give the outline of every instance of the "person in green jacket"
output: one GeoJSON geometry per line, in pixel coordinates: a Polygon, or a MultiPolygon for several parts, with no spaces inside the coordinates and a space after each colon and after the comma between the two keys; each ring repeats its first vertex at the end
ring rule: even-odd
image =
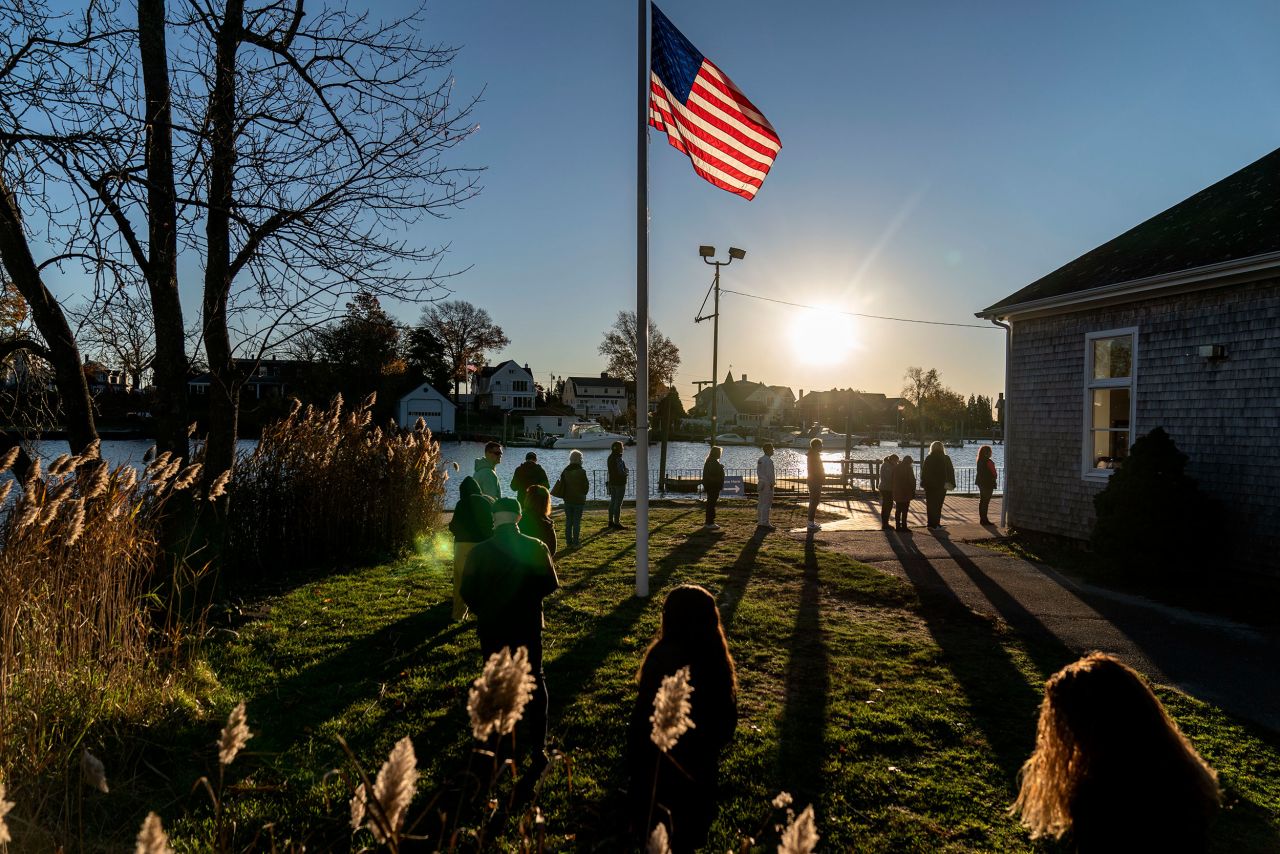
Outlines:
{"type": "Polygon", "coordinates": [[[484,456],[475,460],[473,476],[476,480],[482,492],[495,500],[502,498],[500,485],[496,472],[496,467],[503,457],[503,447],[499,442],[491,441],[485,445],[484,456]]]}
{"type": "Polygon", "coordinates": [[[562,499],[565,512],[565,538],[567,547],[576,548],[581,546],[581,523],[586,501],[590,491],[590,483],[582,463],[583,458],[580,451],[575,450],[570,453],[569,464],[562,470],[555,487],[552,491],[555,496],[562,499]]]}

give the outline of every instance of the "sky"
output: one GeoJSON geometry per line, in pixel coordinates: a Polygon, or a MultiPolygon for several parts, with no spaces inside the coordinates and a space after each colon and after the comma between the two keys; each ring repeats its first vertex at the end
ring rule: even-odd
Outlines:
{"type": "MultiPolygon", "coordinates": [[[[813,311],[725,293],[721,306],[719,372],[807,391],[840,387],[897,395],[907,366],[934,367],[955,391],[997,396],[1003,381],[1003,333],[973,317],[980,310],[1280,146],[1280,3],[1176,0],[1062,3],[667,0],[660,7],[690,41],[730,76],[774,125],[783,146],[759,195],[749,202],[698,179],[685,157],[650,130],[650,312],[682,354],[676,385],[688,406],[696,381],[712,375],[712,324],[693,322],[713,274],[698,256],[699,244],[743,248],[748,255],[723,270],[722,288],[816,307],[813,311]],[[963,328],[848,317],[839,311],[983,326],[963,328]]],[[[483,192],[448,219],[423,221],[405,236],[414,243],[450,246],[445,268],[467,271],[449,282],[454,295],[487,309],[512,342],[490,360],[527,363],[539,381],[604,370],[597,346],[619,311],[636,306],[636,3],[631,0],[428,0],[422,37],[462,48],[452,69],[458,97],[484,92],[473,137],[447,155],[452,165],[484,166],[483,192]]],[[[374,17],[408,12],[410,0],[383,0],[370,6],[374,17]]],[[[417,306],[388,305],[406,323],[417,320],[417,306]]]]}

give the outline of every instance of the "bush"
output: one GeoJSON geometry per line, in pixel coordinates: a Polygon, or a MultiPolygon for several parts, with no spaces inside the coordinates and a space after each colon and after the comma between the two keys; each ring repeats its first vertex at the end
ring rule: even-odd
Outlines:
{"type": "Polygon", "coordinates": [[[1112,562],[1117,569],[1147,574],[1190,573],[1202,567],[1222,541],[1215,533],[1219,526],[1215,505],[1199,490],[1194,480],[1184,473],[1188,457],[1179,451],[1171,437],[1161,428],[1157,428],[1134,443],[1129,455],[1111,477],[1105,489],[1094,498],[1096,521],[1092,537],[1093,549],[1112,562]]]}
{"type": "Polygon", "coordinates": [[[265,427],[255,451],[237,461],[231,481],[224,574],[327,567],[385,558],[412,550],[418,538],[436,528],[442,512],[444,475],[439,469],[439,445],[421,422],[412,430],[399,430],[392,421],[385,430],[371,425],[372,394],[359,407],[345,411],[341,395],[324,411],[296,403],[286,418],[265,427]]]}

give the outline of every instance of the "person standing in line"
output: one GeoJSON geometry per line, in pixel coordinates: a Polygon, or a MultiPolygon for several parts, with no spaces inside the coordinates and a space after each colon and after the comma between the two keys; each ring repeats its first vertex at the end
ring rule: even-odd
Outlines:
{"type": "Polygon", "coordinates": [[[637,834],[647,838],[657,822],[667,825],[671,851],[681,854],[701,849],[707,842],[708,831],[716,816],[720,756],[735,734],[738,716],[736,671],[714,597],[702,586],[686,584],[674,588],[664,602],[659,633],[647,651],[636,679],[638,692],[627,730],[627,755],[629,768],[632,824],[637,834]],[[663,754],[652,741],[654,701],[663,686],[663,680],[676,674],[688,667],[690,728],[663,754]]]}
{"type": "Polygon", "coordinates": [[[534,484],[528,487],[523,510],[518,525],[520,532],[539,540],[545,544],[553,558],[557,552],[557,537],[551,517],[551,505],[550,494],[546,487],[538,484],[534,484]]]}
{"type": "Polygon", "coordinates": [[[825,478],[825,469],[822,457],[822,440],[816,437],[811,440],[809,449],[807,453],[807,484],[809,493],[808,514],[808,531],[813,532],[821,530],[821,526],[816,522],[816,513],[821,500],[821,493],[825,478]]]}
{"type": "Polygon", "coordinates": [[[941,514],[947,489],[954,489],[955,483],[954,469],[950,457],[946,455],[942,442],[935,441],[931,444],[928,456],[921,462],[920,483],[926,493],[927,523],[929,529],[935,530],[941,527],[941,514]]]}
{"type": "Polygon", "coordinates": [[[917,484],[913,466],[913,458],[906,454],[894,468],[893,483],[893,501],[895,508],[895,530],[904,531],[908,530],[907,519],[910,505],[915,496],[917,484]]]}
{"type": "Polygon", "coordinates": [[[776,479],[774,463],[772,459],[774,448],[771,443],[765,443],[762,448],[763,453],[757,462],[758,520],[758,529],[766,531],[777,530],[770,522],[770,512],[776,479]]]}
{"type": "Polygon", "coordinates": [[[979,491],[980,499],[979,506],[980,524],[985,525],[992,524],[988,517],[988,511],[993,492],[998,482],[997,471],[992,456],[992,446],[984,445],[979,450],[977,458],[975,481],[979,491]]]}
{"type": "Polygon", "coordinates": [[[611,447],[611,452],[607,460],[607,488],[609,496],[608,515],[608,528],[619,529],[624,528],[620,520],[620,515],[628,477],[628,469],[623,456],[623,443],[619,441],[614,441],[611,447]]]}
{"type": "Polygon", "coordinates": [[[501,498],[501,488],[496,472],[496,467],[501,461],[503,454],[503,447],[499,442],[491,441],[485,445],[484,456],[475,460],[473,475],[483,493],[495,500],[501,498]]]}
{"type": "Polygon", "coordinates": [[[475,545],[489,538],[493,533],[492,499],[482,493],[475,477],[467,476],[460,483],[458,500],[448,527],[454,536],[452,619],[456,621],[465,617],[467,609],[461,596],[461,579],[466,560],[475,545]]]}
{"type": "Polygon", "coordinates": [[[882,504],[881,510],[882,530],[891,530],[890,519],[893,507],[893,474],[899,458],[896,454],[890,454],[884,460],[880,469],[878,481],[880,497],[882,504]]]}
{"type": "Polygon", "coordinates": [[[580,451],[575,450],[570,453],[569,464],[563,469],[551,494],[562,499],[565,513],[565,536],[567,548],[578,548],[581,544],[581,522],[590,487],[588,477],[582,465],[583,458],[580,451]]]}
{"type": "Polygon", "coordinates": [[[523,463],[516,468],[509,485],[524,509],[528,495],[528,487],[535,485],[540,485],[549,489],[550,485],[547,473],[538,463],[536,453],[528,452],[523,463]]]}
{"type": "Polygon", "coordinates": [[[705,502],[705,521],[704,530],[720,530],[720,526],[715,521],[717,501],[724,485],[725,471],[720,459],[722,452],[722,448],[718,446],[712,446],[704,463],[702,478],[705,502]]]}
{"type": "Polygon", "coordinates": [[[514,653],[521,645],[528,649],[528,661],[535,680],[534,692],[523,716],[529,726],[534,769],[545,768],[548,758],[545,752],[547,729],[548,699],[542,661],[543,653],[542,632],[544,621],[541,601],[560,587],[554,562],[545,544],[518,531],[521,505],[513,498],[504,498],[495,502],[493,511],[494,531],[492,537],[476,546],[469,555],[464,568],[461,589],[463,599],[477,619],[477,630],[483,660],[506,647],[514,653]]]}

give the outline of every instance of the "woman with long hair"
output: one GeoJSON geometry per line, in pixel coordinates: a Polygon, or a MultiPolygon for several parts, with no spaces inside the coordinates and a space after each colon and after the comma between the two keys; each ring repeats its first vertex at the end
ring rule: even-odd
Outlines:
{"type": "Polygon", "coordinates": [[[551,503],[550,494],[547,487],[534,483],[526,488],[523,512],[517,526],[520,532],[544,542],[553,558],[557,554],[557,537],[551,517],[551,503]]]}
{"type": "Polygon", "coordinates": [[[1031,831],[1033,838],[1066,836],[1077,852],[1177,851],[1196,852],[1207,850],[1209,825],[1222,800],[1216,774],[1180,731],[1140,675],[1110,655],[1094,652],[1060,670],[1047,681],[1039,718],[1035,751],[1022,768],[1020,792],[1011,809],[1031,831]]]}
{"type": "Polygon", "coordinates": [[[992,458],[992,447],[984,444],[979,450],[976,463],[975,483],[979,490],[980,499],[979,506],[980,524],[989,526],[988,510],[993,492],[997,484],[997,471],[992,458]]]}
{"type": "Polygon", "coordinates": [[[913,466],[913,458],[909,455],[904,455],[894,468],[892,489],[894,506],[895,528],[899,531],[905,531],[909,528],[907,522],[911,501],[915,498],[917,484],[913,466]]]}
{"type": "Polygon", "coordinates": [[[920,463],[920,486],[924,489],[926,498],[927,527],[931,529],[941,528],[941,515],[946,492],[955,487],[955,476],[953,464],[941,441],[933,441],[927,456],[920,463]]]}
{"type": "Polygon", "coordinates": [[[820,530],[821,526],[817,523],[816,518],[817,509],[821,500],[821,492],[825,479],[825,467],[821,456],[823,447],[822,440],[816,437],[811,440],[806,460],[807,468],[807,484],[809,493],[808,512],[808,530],[812,532],[820,530]]]}
{"type": "Polygon", "coordinates": [[[648,649],[637,677],[639,690],[627,733],[631,802],[634,830],[647,836],[657,822],[666,823],[673,852],[692,851],[703,846],[716,812],[716,793],[720,752],[732,739],[737,721],[736,672],[714,598],[704,587],[686,584],[671,590],[664,603],[660,631],[648,649]],[[655,698],[663,686],[663,681],[687,666],[689,670],[691,727],[681,733],[667,752],[660,751],[652,739],[655,698]]]}

